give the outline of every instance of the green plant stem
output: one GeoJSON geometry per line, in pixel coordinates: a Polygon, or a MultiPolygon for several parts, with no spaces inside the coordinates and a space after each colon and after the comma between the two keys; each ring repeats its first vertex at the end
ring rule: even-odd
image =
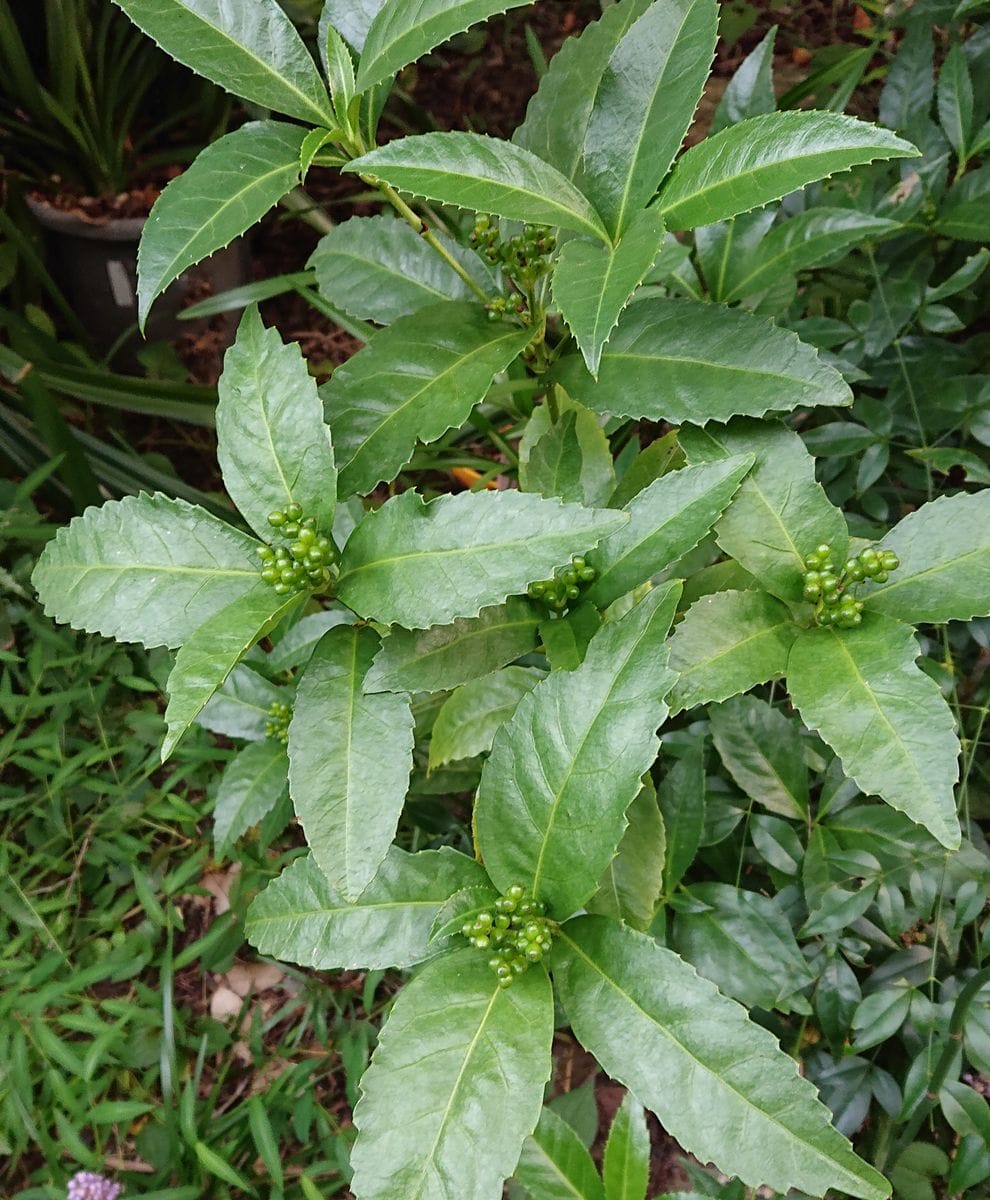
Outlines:
{"type": "Polygon", "coordinates": [[[334,227],[334,223],[318,203],[310,197],[301,186],[297,186],[279,201],[280,206],[300,217],[313,228],[322,235],[329,233],[334,227]]]}
{"type": "Polygon", "coordinates": [[[494,427],[487,417],[476,411],[470,415],[469,420],[476,430],[483,434],[496,446],[501,450],[510,464],[518,468],[519,463],[518,454],[494,427]]]}
{"type": "Polygon", "coordinates": [[[546,402],[552,424],[556,424],[560,418],[560,407],[557,395],[557,385],[553,384],[548,389],[546,393],[546,402]]]}

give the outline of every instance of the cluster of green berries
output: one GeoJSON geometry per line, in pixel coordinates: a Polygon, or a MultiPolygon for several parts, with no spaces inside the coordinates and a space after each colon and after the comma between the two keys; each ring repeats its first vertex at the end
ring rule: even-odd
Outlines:
{"type": "Polygon", "coordinates": [[[560,613],[580,597],[582,590],[586,589],[597,577],[597,571],[586,563],[583,557],[573,557],[570,565],[557,571],[553,579],[531,583],[528,589],[529,598],[543,602],[553,611],[560,613]]]}
{"type": "Polygon", "coordinates": [[[497,977],[500,987],[508,987],[517,976],[524,974],[531,964],[539,962],[551,948],[555,923],[546,917],[544,904],[527,895],[522,885],[515,884],[494,903],[494,911],[483,911],[472,921],[466,922],[462,927],[462,933],[473,946],[480,950],[494,952],[489,961],[489,967],[497,977]]]}
{"type": "Polygon", "coordinates": [[[499,235],[498,225],[491,217],[483,215],[478,217],[470,236],[470,243],[488,264],[499,269],[518,288],[518,293],[498,297],[487,306],[490,318],[494,320],[507,314],[522,316],[528,311],[524,295],[529,293],[538,280],[552,269],[551,257],[556,247],[556,236],[549,227],[526,225],[521,235],[502,241],[499,235]]]}
{"type": "Polygon", "coordinates": [[[888,579],[889,573],[899,567],[899,559],[894,552],[869,546],[857,556],[847,560],[840,571],[836,571],[830,546],[824,543],[805,559],[804,599],[816,603],[816,619],[818,624],[849,628],[861,625],[864,603],[855,597],[853,589],[855,585],[867,579],[882,583],[888,579]]]}
{"type": "Polygon", "coordinates": [[[277,701],[270,706],[268,713],[268,718],[265,728],[266,735],[287,744],[289,726],[292,714],[292,707],[288,704],[277,701]]]}
{"type": "Polygon", "coordinates": [[[336,560],[337,554],[331,539],[317,533],[315,517],[303,517],[302,507],[293,501],[283,510],[276,510],[269,514],[267,523],[291,541],[288,546],[262,547],[258,551],[262,561],[261,579],[273,585],[276,594],[283,595],[327,585],[331,578],[329,568],[336,560]]]}

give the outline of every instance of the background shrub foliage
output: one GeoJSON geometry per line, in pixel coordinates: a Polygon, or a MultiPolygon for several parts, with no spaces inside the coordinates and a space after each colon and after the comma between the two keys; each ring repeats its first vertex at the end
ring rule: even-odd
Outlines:
{"type": "Polygon", "coordinates": [[[980,745],[986,698],[978,670],[990,612],[990,504],[983,446],[990,443],[983,340],[950,338],[981,317],[990,189],[990,27],[973,22],[981,4],[916,5],[905,18],[888,68],[875,124],[839,113],[867,66],[861,55],[810,84],[822,108],[778,110],[771,81],[772,34],[745,60],[720,103],[710,137],[680,152],[713,59],[716,0],[620,0],[558,53],[512,140],[434,131],[377,144],[377,124],[398,70],[516,0],[327,0],[319,26],[319,67],[276,1],[118,0],[127,14],[172,56],[247,102],[278,113],[223,136],[165,189],[146,227],[139,264],[142,313],[181,271],[244,231],[319,163],[355,176],[381,199],[383,212],[335,226],[312,256],[320,291],[367,330],[367,344],[318,389],[298,352],[248,308],[224,365],[216,417],[223,482],[241,517],[225,521],[185,501],[143,493],[87,510],[48,544],[32,577],[48,614],[79,629],[177,652],[168,679],[166,759],[194,723],[243,742],[217,787],[216,842],[220,854],[290,801],[309,844],[251,904],[246,933],[261,953],[319,969],[417,968],[391,1007],[355,1106],[351,1188],[358,1200],[497,1200],[508,1176],[533,1197],[643,1198],[647,1190],[645,1105],[690,1152],[738,1182],[698,1181],[707,1194],[741,1195],[743,1186],[873,1197],[977,1193],[990,1175],[990,970],[985,963],[990,865],[976,819],[985,811],[980,745]],[[543,1103],[555,1026],[563,1024],[628,1091],[598,1173],[577,1131],[543,1103]],[[468,425],[515,488],[434,495],[419,447],[450,448],[468,425]]]}

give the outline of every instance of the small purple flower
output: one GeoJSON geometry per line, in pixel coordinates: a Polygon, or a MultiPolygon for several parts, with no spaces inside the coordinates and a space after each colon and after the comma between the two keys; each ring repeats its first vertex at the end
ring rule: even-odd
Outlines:
{"type": "Polygon", "coordinates": [[[112,1181],[102,1175],[87,1171],[82,1171],[75,1174],[68,1183],[66,1200],[117,1200],[123,1190],[122,1185],[112,1181]]]}

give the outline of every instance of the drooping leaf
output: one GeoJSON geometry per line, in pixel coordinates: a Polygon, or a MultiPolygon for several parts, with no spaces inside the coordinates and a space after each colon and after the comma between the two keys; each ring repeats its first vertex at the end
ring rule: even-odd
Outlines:
{"type": "Polygon", "coordinates": [[[509,667],[474,679],[455,690],[440,709],[433,727],[430,744],[429,765],[431,770],[450,762],[471,757],[490,751],[496,731],[509,720],[521,699],[531,691],[541,679],[540,673],[529,668],[509,667]]]}
{"type": "Polygon", "coordinates": [[[157,494],[139,493],[88,511],[61,528],[42,554],[31,578],[48,615],[57,621],[122,641],[138,641],[147,647],[180,645],[219,609],[252,593],[271,594],[269,586],[260,580],[255,541],[196,506],[157,494]]]}
{"type": "Polygon", "coordinates": [[[940,623],[990,614],[990,489],[974,493],[940,497],[903,518],[879,543],[897,554],[901,563],[884,584],[872,584],[863,596],[867,608],[910,623],[940,623]]]}
{"type": "Polygon", "coordinates": [[[412,966],[430,955],[429,936],[434,918],[451,895],[462,888],[485,884],[486,874],[476,861],[449,848],[410,854],[392,846],[373,881],[353,905],[334,892],[311,854],[296,860],[253,901],[247,913],[246,935],[261,953],[317,969],[376,969],[412,966]]]}
{"type": "Polygon", "coordinates": [[[412,762],[413,722],[408,695],[387,693],[365,695],[362,691],[363,680],[380,645],[378,635],[368,627],[337,626],[320,640],[299,682],[289,734],[290,790],[295,810],[303,826],[312,854],[331,886],[347,900],[354,901],[372,880],[392,841],[405,798],[412,762]]]}
{"type": "Polygon", "coordinates": [[[701,541],[729,503],[753,462],[752,456],[745,454],[716,463],[684,468],[662,476],[630,500],[625,509],[630,515],[630,523],[606,538],[588,559],[599,575],[587,592],[588,599],[603,608],[671,565],[701,541]]]}
{"type": "Polygon", "coordinates": [[[670,665],[679,674],[670,696],[671,710],[675,713],[702,703],[723,700],[784,674],[790,647],[799,630],[785,604],[760,590],[742,591],[730,590],[703,596],[692,605],[672,636],[670,665]]]}
{"type": "Polygon", "coordinates": [[[656,0],[625,34],[612,53],[600,81],[588,122],[579,184],[600,213],[612,237],[620,236],[655,194],[683,140],[708,77],[717,37],[718,7],[714,0],[656,0]]]}
{"type": "Polygon", "coordinates": [[[283,343],[277,329],[264,327],[256,306],[250,306],[241,319],[235,344],[228,350],[218,388],[217,423],[217,452],[226,489],[244,518],[264,541],[276,536],[267,519],[270,512],[294,502],[301,505],[307,517],[313,516],[321,533],[332,530],[337,480],[333,451],[317,389],[297,345],[283,343]]]}
{"type": "Polygon", "coordinates": [[[646,930],[652,922],[662,887],[666,845],[664,824],[658,805],[656,790],[647,774],[639,793],[626,811],[628,824],[615,855],[607,868],[596,892],[587,903],[588,911],[623,921],[634,928],[646,930]]]}
{"type": "Polygon", "coordinates": [[[805,557],[821,544],[830,544],[837,561],[844,561],[849,536],[842,513],[831,504],[816,478],[814,462],[797,433],[777,423],[737,419],[725,427],[685,428],[680,439],[689,463],[712,462],[733,454],[753,453],[757,461],[738,489],[732,504],[715,527],[719,545],[760,581],[762,587],[785,600],[801,601],[805,557]]]}
{"type": "Polygon", "coordinates": [[[734,780],[750,798],[770,811],[793,819],[804,820],[808,805],[808,773],[801,734],[797,726],[780,711],[755,696],[738,696],[710,710],[712,736],[724,764],[734,780]]]}
{"type": "Polygon", "coordinates": [[[665,859],[662,882],[665,896],[671,896],[695,858],[700,846],[705,824],[706,782],[704,764],[704,739],[698,738],[692,742],[686,752],[666,773],[661,783],[658,794],[665,833],[665,859]]]}
{"type": "Polygon", "coordinates": [[[654,263],[663,238],[663,224],[655,210],[650,209],[634,214],[616,247],[607,247],[596,241],[572,239],[563,246],[554,269],[552,280],[553,299],[577,342],[589,372],[597,378],[602,351],[630,298],[654,263]]]}
{"type": "Polygon", "coordinates": [[[362,92],[392,77],[402,68],[476,23],[524,4],[528,0],[395,0],[380,7],[370,26],[362,49],[357,81],[358,90],[362,92]]]}
{"type": "Polygon", "coordinates": [[[275,806],[287,792],[288,757],[284,746],[273,738],[252,743],[239,752],[226,768],[220,780],[214,810],[214,840],[219,854],[234,843],[246,830],[260,822],[275,806]]]}
{"type": "Polygon", "coordinates": [[[528,151],[505,141],[476,134],[456,131],[429,133],[400,139],[387,144],[349,163],[344,169],[372,179],[382,180],[405,192],[482,213],[491,213],[508,219],[569,229],[607,241],[602,221],[590,203],[566,177],[528,151]]]}
{"type": "Polygon", "coordinates": [[[197,716],[196,723],[211,731],[228,737],[256,741],[264,739],[271,706],[283,699],[284,691],[244,663],[235,668],[197,716]]]}
{"type": "Polygon", "coordinates": [[[503,1181],[515,1168],[523,1140],[539,1120],[544,1084],[550,1075],[553,1008],[549,980],[542,968],[532,969],[503,989],[476,950],[468,949],[431,962],[399,995],[383,1029],[371,1064],[362,1079],[360,1100],[353,1115],[359,1136],[351,1154],[354,1194],[365,1200],[500,1200],[503,1181]]]}
{"type": "Polygon", "coordinates": [[[500,730],[482,773],[474,814],[477,842],[493,883],[503,891],[518,881],[543,901],[559,920],[589,900],[619,844],[626,825],[625,811],[640,789],[641,778],[654,762],[659,744],[655,731],[668,712],[664,699],[675,676],[665,669],[665,641],[681,585],[671,584],[652,591],[621,620],[603,626],[590,643],[584,662],[576,670],[553,672],[519,704],[510,722],[500,730]]]}
{"type": "MultiPolygon", "coordinates": [[[[521,490],[535,492],[548,498],[557,497],[567,502],[593,506],[606,504],[615,486],[615,477],[611,448],[601,425],[601,419],[582,406],[574,405],[566,408],[555,423],[550,424],[527,449],[520,446],[519,478],[521,490]]],[[[535,414],[527,429],[534,423],[535,414]]],[[[535,412],[544,412],[542,407],[535,412]]]]}
{"type": "Polygon", "coordinates": [[[683,230],[720,221],[772,202],[817,180],[874,160],[916,156],[918,152],[912,144],[881,128],[841,114],[812,111],[786,111],[757,116],[730,127],[685,152],[679,160],[660,197],[659,207],[668,229],[683,230]]]}
{"type": "MultiPolygon", "coordinates": [[[[320,240],[307,265],[316,270],[318,289],[329,302],[357,318],[384,325],[441,300],[471,300],[476,298],[464,280],[404,221],[383,216],[353,217],[336,226],[320,240]]],[[[483,289],[494,291],[494,283],[477,254],[436,233],[448,251],[483,289]]]]}
{"type": "Polygon", "coordinates": [[[508,595],[522,593],[532,581],[549,577],[555,569],[625,522],[625,514],[570,505],[514,491],[444,495],[427,504],[415,492],[407,491],[368,515],[355,530],[344,548],[336,591],[344,603],[363,616],[415,630],[478,614],[481,608],[502,602],[508,595]]]}
{"type": "Polygon", "coordinates": [[[796,1062],[781,1050],[772,1034],[751,1022],[743,1007],[726,998],[682,960],[651,938],[597,916],[583,916],[567,923],[559,937],[554,956],[554,977],[564,1009],[576,1035],[612,1077],[624,1083],[639,1101],[658,1114],[665,1128],[690,1152],[752,1186],[765,1185],[784,1193],[792,1186],[819,1196],[830,1188],[870,1200],[884,1200],[891,1190],[881,1175],[855,1155],[846,1139],[829,1125],[829,1115],[812,1085],[798,1075],[796,1062]]]}
{"type": "Polygon", "coordinates": [[[737,68],[729,82],[716,109],[709,135],[713,135],[725,128],[747,119],[775,111],[776,101],[773,85],[773,55],[777,27],[773,26],[737,68]]]}
{"type": "Polygon", "coordinates": [[[365,691],[439,692],[450,689],[497,670],[534,649],[540,614],[528,599],[514,596],[501,605],[484,608],[477,617],[456,619],[449,624],[413,631],[395,628],[385,640],[365,680],[365,691]]]}
{"type": "MultiPolygon", "coordinates": [[[[168,184],[154,205],[143,230],[138,257],[138,297],[139,321],[142,329],[154,298],[184,271],[244,233],[300,181],[300,154],[306,130],[299,126],[273,121],[250,122],[206,147],[186,170],[168,184]]],[[[177,0],[165,0],[166,7],[181,7],[177,0]]]]}
{"type": "Polygon", "coordinates": [[[789,411],[797,407],[824,404],[839,406],[851,403],[851,392],[839,373],[821,361],[815,351],[790,333],[748,313],[687,299],[645,299],[629,307],[602,353],[597,383],[576,355],[561,359],[554,376],[571,395],[595,411],[657,421],[706,423],[726,420],[735,415],[761,416],[771,410],[789,411]]]}
{"type": "Polygon", "coordinates": [[[525,1139],[513,1179],[525,1189],[530,1200],[604,1200],[603,1186],[590,1154],[575,1131],[551,1109],[545,1107],[542,1111],[536,1129],[525,1139]]]}
{"type": "Polygon", "coordinates": [[[877,795],[924,827],[944,846],[954,850],[961,843],[953,790],[958,774],[959,745],[951,712],[942,697],[937,683],[914,663],[920,651],[912,629],[888,617],[870,613],[856,629],[813,628],[800,633],[790,651],[787,669],[788,689],[806,725],[817,732],[840,757],[844,771],[865,793],[877,795]]]}
{"type": "Polygon", "coordinates": [[[487,392],[495,376],[516,358],[531,338],[531,330],[489,319],[482,305],[451,301],[428,306],[398,320],[374,336],[373,341],[336,370],[321,390],[339,464],[339,495],[368,494],[381,482],[391,482],[411,457],[418,439],[426,443],[462,424],[487,392]]]}
{"type": "Polygon", "coordinates": [[[176,60],[230,92],[257,105],[290,115],[312,126],[333,124],[333,111],[316,67],[290,18],[275,0],[254,0],[249,4],[231,3],[227,0],[115,0],[132,21],[176,60]]]}

